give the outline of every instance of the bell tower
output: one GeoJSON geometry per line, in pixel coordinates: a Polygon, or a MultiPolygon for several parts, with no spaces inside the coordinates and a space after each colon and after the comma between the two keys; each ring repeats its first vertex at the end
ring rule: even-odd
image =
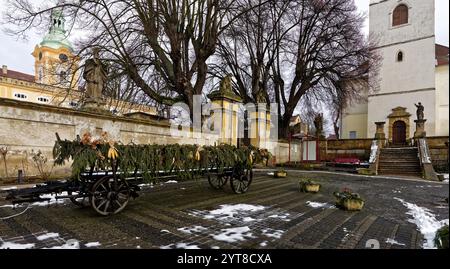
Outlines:
{"type": "Polygon", "coordinates": [[[79,61],[78,57],[74,54],[74,50],[72,45],[68,39],[67,32],[65,29],[65,25],[66,21],[63,12],[55,9],[51,13],[49,30],[40,44],[36,46],[32,54],[35,59],[35,81],[38,83],[66,88],[76,88],[79,75],[76,71],[78,66],[79,61]]]}
{"type": "MultiPolygon", "coordinates": [[[[371,84],[375,86],[375,90],[369,94],[368,103],[368,137],[374,137],[376,131],[374,122],[392,122],[392,111],[399,108],[403,109],[404,114],[411,114],[411,116],[403,118],[406,139],[413,138],[415,129],[414,123],[416,108],[414,104],[420,102],[424,105],[427,122],[426,129],[427,135],[435,135],[435,121],[436,113],[435,98],[436,94],[435,79],[435,0],[371,0],[369,9],[370,23],[370,39],[376,43],[374,51],[381,59],[378,74],[370,76],[371,84]]],[[[392,142],[394,127],[391,123],[385,127],[385,133],[390,134],[388,138],[392,142]]]]}

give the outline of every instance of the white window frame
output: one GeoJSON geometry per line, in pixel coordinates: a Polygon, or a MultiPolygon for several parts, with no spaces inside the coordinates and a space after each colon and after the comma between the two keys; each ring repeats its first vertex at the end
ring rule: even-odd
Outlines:
{"type": "Polygon", "coordinates": [[[37,96],[37,101],[41,103],[50,103],[50,98],[45,96],[39,96],[38,98],[37,96]],[[38,99],[45,99],[48,101],[42,101],[38,99]]]}
{"type": "Polygon", "coordinates": [[[17,92],[13,92],[13,95],[14,99],[19,100],[26,100],[28,99],[28,95],[24,93],[17,92]],[[16,95],[22,95],[25,97],[23,98],[17,97],[16,95]]]}

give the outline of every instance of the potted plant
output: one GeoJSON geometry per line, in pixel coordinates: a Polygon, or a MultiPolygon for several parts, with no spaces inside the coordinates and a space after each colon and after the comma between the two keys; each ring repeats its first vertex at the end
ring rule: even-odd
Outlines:
{"type": "Polygon", "coordinates": [[[437,231],[434,241],[437,248],[440,249],[448,249],[449,247],[449,226],[447,225],[445,225],[437,231]]]}
{"type": "Polygon", "coordinates": [[[285,178],[287,177],[287,173],[284,169],[280,169],[276,171],[275,172],[274,174],[275,178],[285,178]]]}
{"type": "Polygon", "coordinates": [[[359,194],[355,193],[354,193],[349,189],[344,189],[343,191],[339,192],[334,192],[334,195],[336,199],[336,206],[342,209],[350,211],[358,211],[362,209],[364,205],[364,201],[360,196],[359,194]]]}
{"type": "Polygon", "coordinates": [[[300,190],[301,192],[310,193],[317,193],[320,191],[321,185],[308,179],[306,180],[301,180],[299,183],[300,190]]]}

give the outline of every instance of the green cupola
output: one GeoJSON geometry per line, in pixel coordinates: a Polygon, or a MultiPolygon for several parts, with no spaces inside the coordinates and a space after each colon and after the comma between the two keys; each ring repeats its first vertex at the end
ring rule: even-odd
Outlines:
{"type": "Polygon", "coordinates": [[[65,27],[65,19],[62,11],[56,9],[52,11],[51,18],[51,22],[49,31],[40,44],[42,46],[49,47],[55,49],[66,48],[73,52],[73,46],[67,38],[65,27]]]}

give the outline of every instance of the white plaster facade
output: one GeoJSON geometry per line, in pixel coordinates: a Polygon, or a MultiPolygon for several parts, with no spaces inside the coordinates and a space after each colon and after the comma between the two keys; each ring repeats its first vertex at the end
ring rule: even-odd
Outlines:
{"type": "Polygon", "coordinates": [[[435,5],[434,0],[370,0],[370,39],[376,41],[377,45],[375,51],[381,58],[380,68],[378,74],[369,78],[375,87],[368,94],[368,102],[350,106],[343,114],[341,133],[341,138],[349,138],[349,133],[357,130],[357,138],[373,138],[376,130],[375,122],[386,121],[385,134],[389,134],[389,122],[388,115],[392,113],[392,109],[399,107],[405,107],[407,112],[411,114],[408,124],[410,126],[407,138],[413,137],[415,132],[416,108],[414,104],[421,102],[425,108],[426,130],[427,136],[448,135],[448,63],[443,66],[437,66],[436,62],[435,39],[435,5]],[[402,4],[408,6],[408,22],[397,26],[393,26],[393,12],[396,7],[402,4]],[[398,61],[398,52],[403,54],[403,61],[398,61]]]}

